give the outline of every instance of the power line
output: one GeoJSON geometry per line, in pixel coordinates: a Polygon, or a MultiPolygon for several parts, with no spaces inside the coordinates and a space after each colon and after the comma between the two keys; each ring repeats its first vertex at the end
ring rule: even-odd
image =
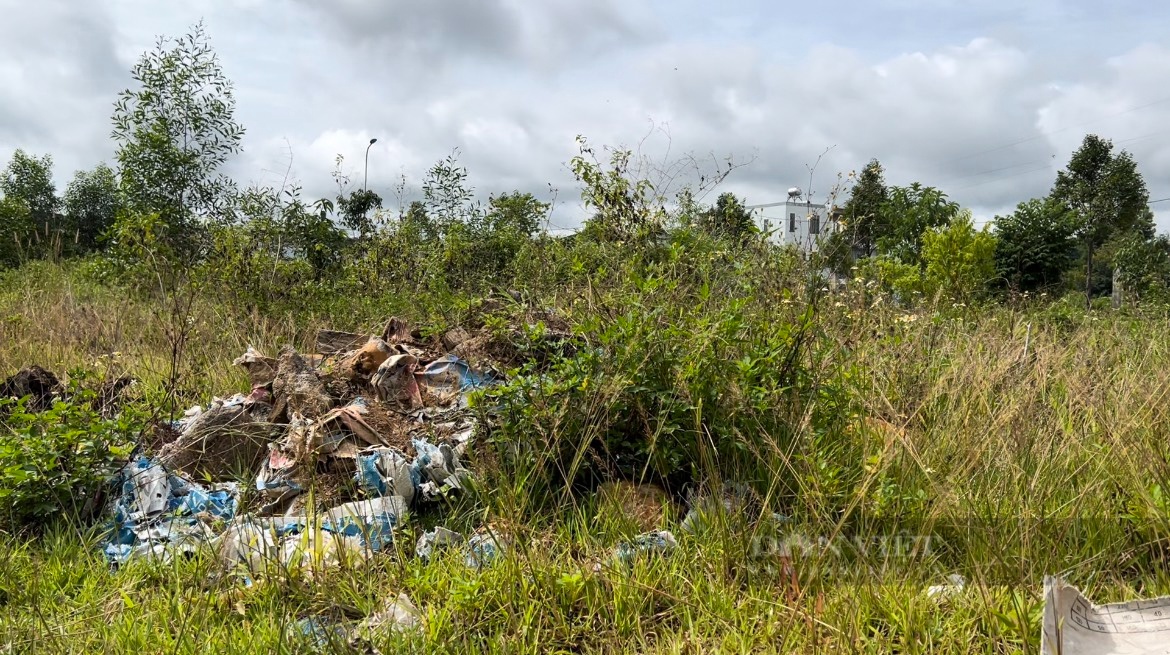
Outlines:
{"type": "Polygon", "coordinates": [[[989,153],[1006,149],[1078,127],[1146,108],[1164,103],[1170,102],[1170,96],[1155,101],[1126,109],[1090,120],[1070,125],[1054,130],[989,149],[976,152],[953,159],[944,163],[950,163],[989,153]]]}
{"type": "Polygon", "coordinates": [[[1051,170],[1051,167],[1047,164],[1009,175],[1001,176],[954,189],[958,191],[964,190],[1000,181],[1011,179],[1025,175],[1038,172],[1051,170]]]}

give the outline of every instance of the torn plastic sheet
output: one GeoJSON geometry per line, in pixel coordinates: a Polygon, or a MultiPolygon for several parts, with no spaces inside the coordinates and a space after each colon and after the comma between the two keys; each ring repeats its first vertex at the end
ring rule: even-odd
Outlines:
{"type": "Polygon", "coordinates": [[[750,491],[748,487],[742,483],[724,482],[719,499],[709,494],[704,494],[692,499],[691,506],[680,526],[682,531],[691,534],[699,534],[710,528],[721,512],[732,513],[739,513],[744,511],[750,491]]]}
{"type": "Polygon", "coordinates": [[[355,477],[360,487],[366,494],[376,497],[395,495],[403,497],[408,504],[412,502],[416,492],[422,481],[422,474],[418,466],[408,463],[404,454],[393,448],[381,448],[357,456],[357,469],[355,477]]]}
{"type": "Polygon", "coordinates": [[[967,582],[966,578],[960,574],[955,573],[947,576],[947,584],[933,585],[927,588],[926,592],[927,598],[935,598],[941,600],[948,598],[960,593],[966,588],[967,582]]]}
{"type": "Polygon", "coordinates": [[[454,449],[448,444],[434,445],[422,439],[415,439],[411,441],[416,449],[416,456],[413,461],[408,463],[404,454],[393,448],[378,448],[366,451],[357,456],[357,470],[354,477],[362,490],[369,496],[376,497],[394,495],[403,497],[408,504],[418,499],[433,500],[453,490],[462,489],[462,480],[471,473],[461,466],[454,449]]]}
{"type": "Polygon", "coordinates": [[[210,490],[168,472],[161,466],[143,457],[126,466],[120,476],[120,493],[113,502],[113,522],[104,552],[112,563],[119,564],[140,556],[152,556],[167,561],[178,553],[190,553],[205,545],[215,545],[226,564],[245,562],[254,568],[268,558],[288,566],[306,560],[327,564],[339,562],[345,552],[361,555],[380,552],[393,543],[393,533],[407,515],[407,501],[398,495],[343,504],[311,518],[295,517],[258,518],[249,516],[235,517],[238,493],[234,485],[210,490]],[[228,522],[221,535],[212,526],[219,521],[228,522]]]}
{"type": "Polygon", "coordinates": [[[452,490],[463,489],[462,480],[470,475],[470,471],[463,468],[453,448],[447,444],[434,445],[424,440],[416,439],[412,440],[417,453],[414,465],[421,472],[424,482],[420,485],[419,490],[423,498],[429,500],[439,497],[452,490]]]}
{"type": "Polygon", "coordinates": [[[409,632],[419,629],[423,623],[423,615],[404,593],[400,593],[397,597],[384,602],[381,610],[372,614],[355,625],[350,622],[335,622],[319,617],[308,617],[296,622],[297,632],[303,637],[308,639],[312,647],[320,651],[327,650],[335,650],[339,646],[357,647],[363,644],[367,644],[380,634],[386,631],[409,632]]]}
{"type": "Polygon", "coordinates": [[[339,565],[343,561],[366,558],[387,548],[393,543],[395,530],[406,518],[407,508],[403,498],[392,496],[373,500],[348,503],[311,517],[282,517],[260,518],[244,515],[228,526],[218,542],[218,554],[223,565],[229,569],[242,564],[253,574],[258,574],[268,565],[278,565],[282,571],[300,567],[322,568],[339,565]]]}
{"type": "Polygon", "coordinates": [[[423,385],[440,394],[446,395],[461,394],[458,403],[462,406],[466,404],[465,394],[470,391],[488,386],[498,381],[498,377],[491,371],[483,372],[473,369],[468,362],[454,355],[446,355],[428,364],[417,376],[423,385]]]}
{"type": "Polygon", "coordinates": [[[1046,576],[1044,580],[1044,608],[1042,620],[1041,655],[1162,655],[1168,652],[1167,644],[1170,644],[1170,596],[1116,603],[1098,606],[1092,603],[1076,588],[1058,577],[1046,576]]]}
{"type": "Polygon", "coordinates": [[[234,517],[237,506],[238,491],[233,483],[209,490],[171,473],[159,464],[145,457],[140,457],[123,467],[114,482],[118,492],[112,501],[110,537],[104,550],[108,560],[119,565],[132,557],[140,555],[153,555],[168,559],[173,552],[188,552],[211,535],[207,522],[218,520],[229,521],[234,517]]]}
{"type": "Polygon", "coordinates": [[[395,402],[413,409],[423,404],[415,373],[419,361],[417,357],[411,354],[400,354],[386,358],[371,377],[370,382],[379,400],[395,402]]]}
{"type": "Polygon", "coordinates": [[[490,565],[503,554],[507,545],[505,540],[489,530],[489,531],[472,536],[467,542],[464,560],[465,566],[478,570],[490,565]]]}
{"type": "Polygon", "coordinates": [[[663,530],[638,535],[633,540],[620,543],[615,549],[614,554],[615,560],[622,564],[628,565],[633,562],[638,555],[644,553],[652,553],[667,554],[677,547],[677,541],[671,532],[663,530]]]}
{"type": "Polygon", "coordinates": [[[426,532],[420,536],[416,545],[416,556],[425,561],[430,559],[438,549],[459,545],[463,543],[464,539],[463,535],[459,533],[440,526],[426,532]]]}

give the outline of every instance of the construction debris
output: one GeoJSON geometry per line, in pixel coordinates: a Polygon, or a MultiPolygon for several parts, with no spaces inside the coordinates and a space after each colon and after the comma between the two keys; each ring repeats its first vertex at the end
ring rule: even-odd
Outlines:
{"type": "Polygon", "coordinates": [[[286,418],[301,417],[313,419],[323,415],[334,406],[334,402],[314,368],[292,347],[287,346],[280,351],[276,375],[272,383],[272,390],[276,401],[271,416],[272,422],[280,422],[286,418]]]}
{"type": "Polygon", "coordinates": [[[180,469],[198,478],[227,479],[255,471],[265,456],[267,444],[273,436],[269,425],[256,419],[255,412],[266,414],[269,410],[268,404],[259,403],[240,395],[226,401],[216,399],[208,410],[195,412],[182,426],[179,438],[165,446],[159,454],[160,463],[168,467],[180,469]]]}
{"type": "Polygon", "coordinates": [[[340,366],[343,375],[351,381],[358,382],[367,380],[391,355],[398,354],[389,344],[379,337],[372,337],[359,349],[342,359],[340,366]]]}
{"type": "MultiPolygon", "coordinates": [[[[477,424],[467,407],[466,393],[499,380],[495,372],[481,372],[459,357],[433,355],[395,318],[381,337],[322,331],[317,338],[323,352],[305,355],[286,345],[274,359],[251,347],[233,363],[246,369],[253,391],[192,408],[170,426],[180,436],[162,446],[154,458],[140,455],[120,472],[111,506],[111,530],[105,553],[115,565],[143,555],[166,560],[207,546],[215,551],[226,572],[238,568],[251,577],[269,569],[312,571],[374,556],[390,545],[413,505],[434,501],[463,488],[472,473],[462,464],[477,424]],[[241,497],[238,482],[253,479],[256,493],[241,497]],[[223,481],[212,488],[196,483],[195,479],[223,481]],[[310,503],[309,488],[317,490],[310,503]]],[[[477,567],[493,560],[502,546],[497,538],[480,535],[468,543],[468,556],[477,567]]],[[[458,533],[436,529],[419,541],[420,557],[428,557],[434,548],[463,542],[458,533]]]]}
{"type": "Polygon", "coordinates": [[[349,352],[362,347],[371,338],[367,335],[330,330],[319,330],[316,339],[316,346],[317,352],[323,355],[331,355],[349,352]]]}
{"type": "Polygon", "coordinates": [[[276,375],[278,363],[275,359],[263,356],[250,345],[245,353],[233,361],[234,365],[243,367],[247,372],[254,389],[268,385],[272,383],[276,375]]]}

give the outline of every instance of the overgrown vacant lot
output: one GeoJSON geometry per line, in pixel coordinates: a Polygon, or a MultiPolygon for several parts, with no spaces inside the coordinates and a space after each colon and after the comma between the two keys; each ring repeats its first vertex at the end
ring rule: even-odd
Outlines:
{"type": "MultiPolygon", "coordinates": [[[[252,312],[225,294],[192,287],[162,295],[98,282],[90,265],[30,265],[4,276],[0,294],[0,373],[36,363],[84,386],[127,374],[138,378],[120,419],[109,421],[61,405],[39,424],[33,414],[11,414],[0,437],[0,491],[6,507],[32,511],[21,522],[6,519],[0,556],[0,647],[7,652],[308,652],[301,619],[360,620],[402,592],[424,616],[420,630],[377,634],[380,652],[827,652],[1038,653],[1043,575],[1060,573],[1101,602],[1170,592],[1165,566],[1168,366],[1167,319],[1134,311],[1082,310],[1072,300],[1033,308],[941,306],[906,312],[862,283],[833,291],[807,287],[784,261],[748,274],[703,262],[719,253],[676,249],[652,265],[554,285],[533,276],[515,293],[343,293],[319,302],[252,312]],[[271,354],[288,342],[308,353],[318,327],[377,332],[392,314],[436,335],[460,325],[510,347],[491,350],[508,380],[471,398],[491,418],[471,449],[472,489],[411,514],[388,551],[352,565],[242,579],[219,575],[211,553],[164,564],[136,560],[114,571],[102,555],[103,521],[78,519],[57,496],[44,499],[52,511],[37,513],[36,493],[77,488],[27,468],[70,459],[100,440],[113,447],[135,443],[152,418],[250,388],[246,373],[230,363],[250,345],[271,354]],[[466,534],[487,524],[509,536],[509,549],[488,567],[470,569],[457,549],[425,562],[414,556],[416,538],[439,524],[466,534]],[[616,545],[652,528],[671,530],[679,545],[667,553],[646,552],[624,565],[611,555],[616,545]],[[697,530],[682,528],[691,500],[719,493],[723,481],[739,485],[728,512],[712,511],[697,530]],[[574,335],[570,351],[546,348],[552,333],[574,335]],[[632,487],[640,481],[667,492],[665,502],[632,487]],[[928,595],[957,573],[967,585],[928,595]]],[[[351,652],[341,643],[317,645],[325,652],[351,652]]]]}

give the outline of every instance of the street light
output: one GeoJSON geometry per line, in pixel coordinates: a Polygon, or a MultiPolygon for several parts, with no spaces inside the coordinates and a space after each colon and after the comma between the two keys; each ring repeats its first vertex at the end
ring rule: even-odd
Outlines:
{"type": "Polygon", "coordinates": [[[363,186],[363,191],[367,191],[368,181],[368,158],[370,147],[376,143],[378,139],[376,138],[371,138],[367,147],[365,154],[365,170],[363,186]]]}

